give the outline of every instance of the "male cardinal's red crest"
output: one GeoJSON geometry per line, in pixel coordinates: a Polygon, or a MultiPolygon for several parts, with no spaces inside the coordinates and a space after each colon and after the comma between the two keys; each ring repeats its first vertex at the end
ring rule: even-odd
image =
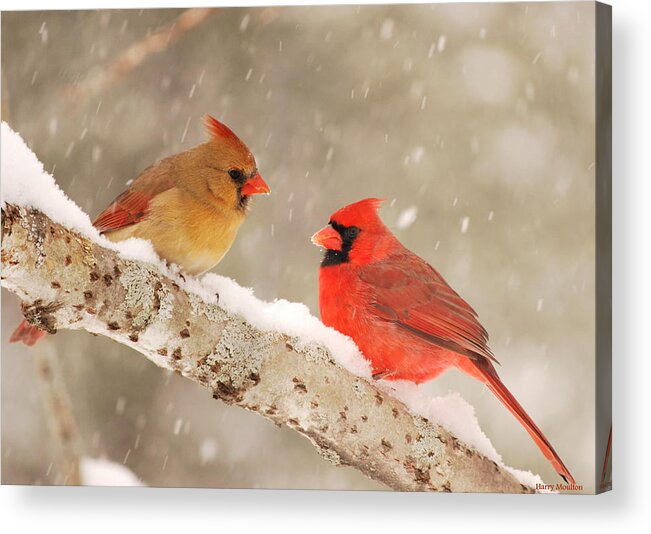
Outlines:
{"type": "MultiPolygon", "coordinates": [[[[250,197],[259,194],[267,194],[271,191],[258,172],[255,159],[246,145],[227,126],[209,115],[203,120],[210,137],[207,142],[162,160],[147,168],[135,179],[130,187],[116,198],[93,222],[94,226],[111,241],[120,241],[134,236],[149,240],[160,257],[179,266],[189,274],[199,274],[213,268],[229,250],[246,215],[250,197]]],[[[11,336],[10,342],[21,341],[31,346],[46,333],[23,321],[11,336]]]]}
{"type": "Polygon", "coordinates": [[[519,420],[561,477],[574,484],[574,479],[548,440],[499,378],[493,364],[496,360],[488,344],[488,336],[473,308],[452,289],[438,272],[422,259],[404,247],[383,223],[377,212],[381,203],[380,199],[366,199],[342,208],[331,216],[329,223],[312,237],[312,242],[326,249],[319,275],[319,301],[321,316],[324,323],[351,337],[371,364],[375,375],[391,380],[402,379],[420,383],[433,379],[449,368],[456,368],[483,382],[519,420]]]}

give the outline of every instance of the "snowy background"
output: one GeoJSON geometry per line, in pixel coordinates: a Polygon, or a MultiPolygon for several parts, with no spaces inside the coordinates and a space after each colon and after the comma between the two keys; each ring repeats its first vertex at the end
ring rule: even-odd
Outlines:
{"type": "MultiPolygon", "coordinates": [[[[200,118],[207,111],[228,123],[251,147],[273,196],[257,199],[235,245],[216,271],[255,288],[257,297],[303,301],[317,314],[317,269],[321,253],[308,240],[336,208],[369,195],[389,198],[382,217],[406,245],[432,263],[477,310],[490,335],[503,380],[539,424],[579,482],[589,490],[593,463],[594,356],[594,105],[593,6],[589,3],[223,9],[121,78],[96,91],[74,92],[84,80],[93,80],[122,50],[178,17],[178,10],[2,13],[2,118],[23,136],[69,196],[93,217],[124,189],[126,182],[155,160],[196,144],[204,138],[200,118]]],[[[206,391],[157,367],[111,341],[78,332],[62,332],[52,339],[59,351],[87,454],[124,464],[148,485],[240,487],[380,488],[359,473],[325,463],[306,440],[255,415],[212,401],[206,391]]],[[[57,483],[56,454],[47,431],[29,349],[5,344],[20,315],[17,298],[2,291],[2,479],[4,483],[57,483]]],[[[518,422],[480,385],[452,371],[426,387],[431,395],[459,391],[475,408],[483,428],[508,465],[531,470],[556,483],[557,477],[518,422]]]]}

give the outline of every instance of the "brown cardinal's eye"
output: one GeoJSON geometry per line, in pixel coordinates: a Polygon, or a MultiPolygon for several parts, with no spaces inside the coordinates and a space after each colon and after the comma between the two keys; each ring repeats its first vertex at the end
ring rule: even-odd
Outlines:
{"type": "Polygon", "coordinates": [[[243,173],[241,170],[237,169],[230,169],[228,172],[231,178],[236,181],[241,181],[243,178],[243,173]]]}

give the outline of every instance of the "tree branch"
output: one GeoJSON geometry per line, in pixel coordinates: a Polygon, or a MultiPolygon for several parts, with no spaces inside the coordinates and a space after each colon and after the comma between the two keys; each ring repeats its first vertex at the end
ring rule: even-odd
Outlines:
{"type": "Polygon", "coordinates": [[[308,438],[325,458],[336,464],[349,465],[396,490],[475,492],[534,492],[501,467],[464,443],[440,426],[410,412],[403,403],[338,365],[324,347],[276,332],[258,330],[241,318],[181,288],[180,284],[162,274],[154,265],[122,259],[118,254],[63,227],[36,210],[7,204],[2,211],[2,285],[23,299],[23,313],[29,321],[52,333],[61,328],[80,329],[107,336],[140,352],[160,367],[168,368],[209,389],[214,397],[258,413],[278,424],[285,424],[308,438]]]}
{"type": "Polygon", "coordinates": [[[82,485],[82,479],[80,469],[80,459],[82,455],[82,441],[73,412],[72,405],[64,380],[58,354],[52,343],[43,342],[34,349],[35,355],[34,361],[43,405],[51,436],[57,451],[59,475],[55,479],[55,484],[72,485],[82,485]]]}

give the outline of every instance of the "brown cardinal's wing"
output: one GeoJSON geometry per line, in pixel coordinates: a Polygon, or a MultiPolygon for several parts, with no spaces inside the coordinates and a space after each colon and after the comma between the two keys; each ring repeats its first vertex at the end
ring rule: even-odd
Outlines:
{"type": "Polygon", "coordinates": [[[476,312],[459,296],[431,266],[417,256],[406,250],[403,252],[395,253],[381,262],[362,267],[359,277],[370,285],[373,296],[373,313],[380,318],[394,323],[401,328],[429,342],[476,360],[488,359],[497,362],[488,346],[488,334],[479,322],[476,312]]]}
{"type": "Polygon", "coordinates": [[[137,223],[145,217],[149,209],[151,200],[157,195],[173,187],[175,183],[168,172],[165,160],[146,169],[134,182],[130,188],[122,193],[102,212],[98,216],[93,223],[100,233],[115,230],[137,223]]]}

